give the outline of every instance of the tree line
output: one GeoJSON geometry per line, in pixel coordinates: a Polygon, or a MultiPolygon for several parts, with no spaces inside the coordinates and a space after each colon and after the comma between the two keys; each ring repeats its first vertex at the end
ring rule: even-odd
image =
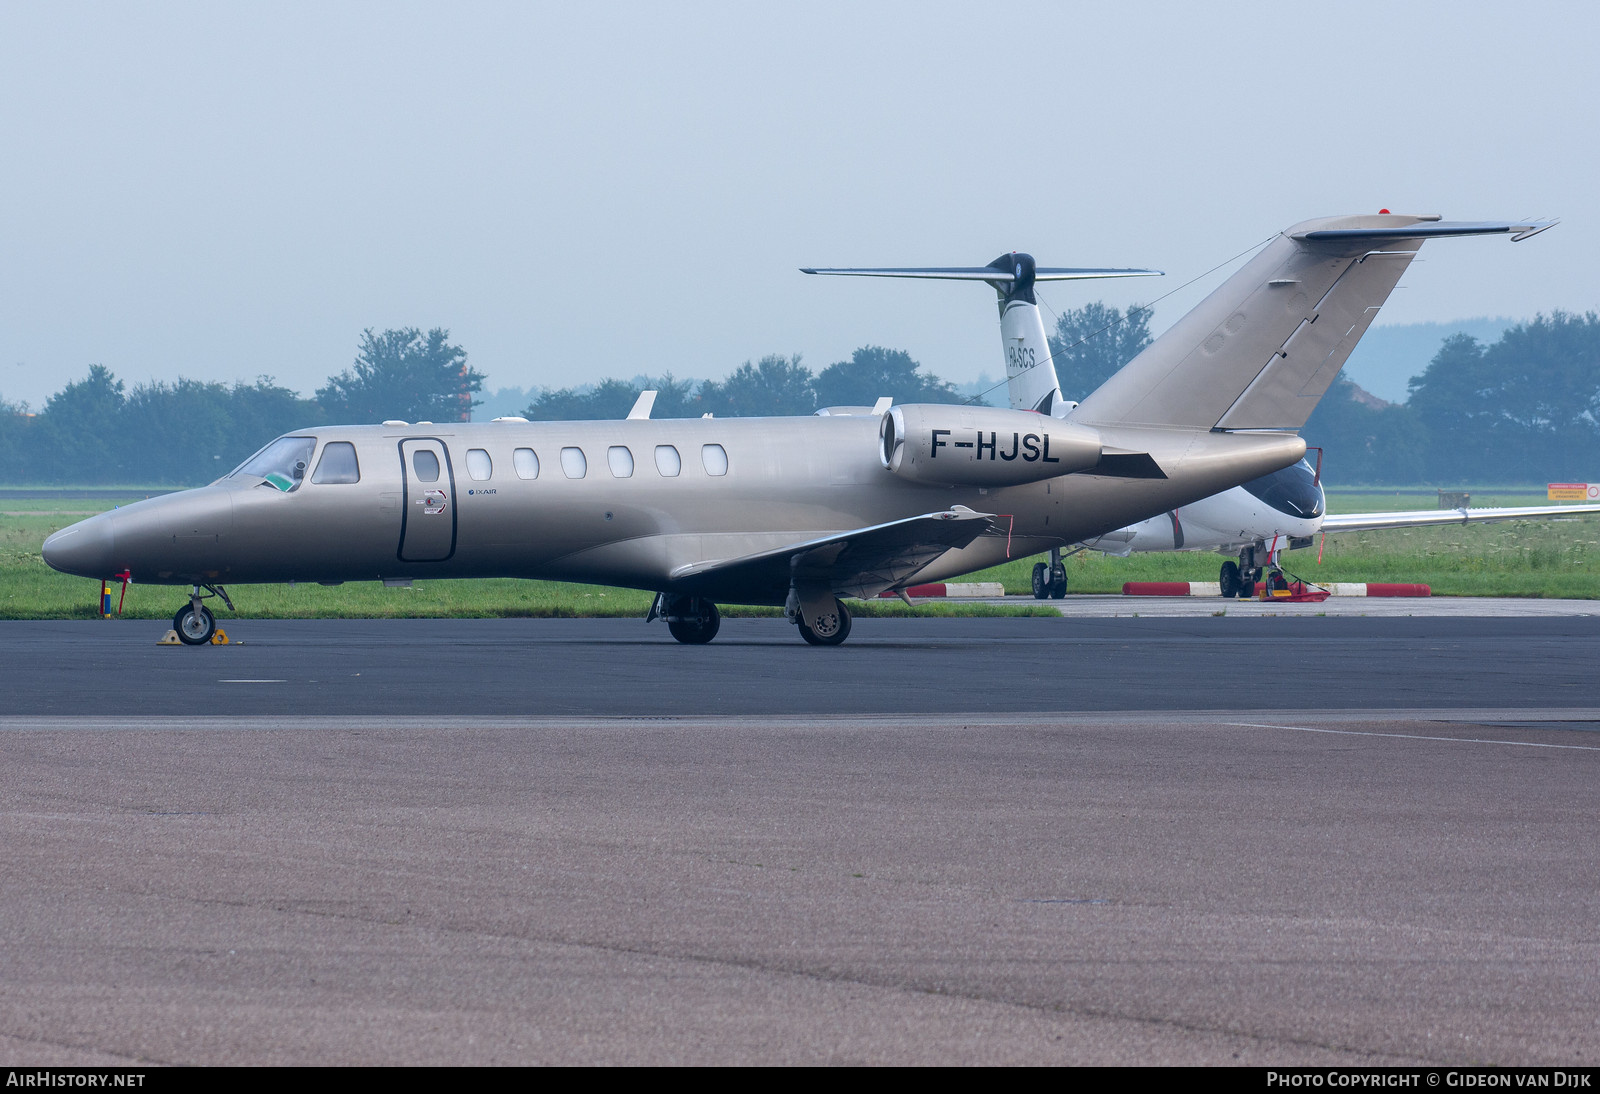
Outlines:
{"type": "MultiPolygon", "coordinates": [[[[1486,343],[1464,334],[1446,338],[1427,366],[1410,381],[1407,401],[1396,405],[1377,399],[1343,376],[1328,391],[1301,432],[1311,446],[1323,448],[1326,478],[1341,485],[1468,484],[1515,484],[1600,479],[1600,316],[1557,311],[1508,328],[1497,341],[1486,343]]],[[[1082,399],[1150,342],[1142,312],[1125,313],[1095,303],[1062,315],[1050,342],[1065,396],[1082,399]]]]}
{"type": "MultiPolygon", "coordinates": [[[[39,414],[0,399],[0,482],[15,484],[106,484],[180,486],[202,484],[225,474],[276,435],[326,424],[377,423],[387,420],[453,422],[469,420],[485,377],[468,364],[465,349],[450,342],[447,329],[365,331],[353,366],[332,377],[308,399],[264,376],[253,383],[226,384],[185,379],[128,386],[103,365],[89,366],[88,375],[51,396],[39,414]]],[[[681,381],[670,376],[629,382],[608,379],[592,387],[540,390],[523,413],[532,420],[624,418],[644,387],[657,389],[654,417],[744,416],[810,414],[820,405],[869,405],[885,393],[902,401],[955,402],[959,397],[949,384],[927,373],[906,352],[869,346],[814,375],[797,356],[770,355],[741,365],[723,380],[681,381]]]]}
{"type": "MultiPolygon", "coordinates": [[[[209,481],[231,469],[275,435],[325,424],[400,421],[467,421],[485,380],[443,328],[363,332],[354,363],[306,398],[266,377],[233,385],[184,379],[127,387],[101,364],[53,396],[37,415],[0,400],[0,482],[189,485],[209,481]]],[[[1327,479],[1341,484],[1526,483],[1600,476],[1600,317],[1556,312],[1510,328],[1492,344],[1462,335],[1449,338],[1411,384],[1407,402],[1389,405],[1341,378],[1323,399],[1303,431],[1309,444],[1325,449],[1327,479]]],[[[771,355],[741,365],[723,380],[681,381],[671,376],[606,379],[592,386],[539,390],[523,413],[531,420],[607,419],[624,417],[643,388],[658,390],[653,417],[804,415],[822,406],[869,406],[885,394],[898,402],[962,402],[952,385],[929,373],[905,351],[866,345],[815,374],[796,356],[771,355]]],[[[1065,395],[1081,399],[1149,344],[1148,311],[1093,303],[1061,314],[1048,340],[1065,395]]],[[[989,401],[1004,405],[1003,387],[989,401]]]]}

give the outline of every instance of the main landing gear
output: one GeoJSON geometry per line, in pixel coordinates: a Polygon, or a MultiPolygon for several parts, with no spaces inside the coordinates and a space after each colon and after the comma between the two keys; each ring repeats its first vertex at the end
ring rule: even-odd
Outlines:
{"type": "Polygon", "coordinates": [[[231,612],[235,609],[223,586],[195,585],[192,590],[189,603],[179,609],[173,618],[173,628],[181,642],[187,645],[205,645],[211,641],[217,630],[217,623],[213,613],[201,602],[211,597],[220,597],[231,612]],[[200,593],[202,588],[208,590],[207,594],[200,593]]]}
{"type": "Polygon", "coordinates": [[[1051,548],[1049,564],[1042,562],[1034,564],[1032,571],[1032,591],[1035,598],[1040,600],[1051,599],[1063,599],[1067,589],[1067,577],[1059,547],[1051,548]]]}
{"type": "Polygon", "coordinates": [[[686,644],[706,644],[714,638],[720,628],[720,613],[715,604],[706,598],[683,596],[672,596],[659,592],[651,608],[646,622],[659,618],[665,619],[671,634],[678,642],[686,644]]]}
{"type": "Polygon", "coordinates": [[[838,645],[845,641],[851,631],[851,617],[845,605],[837,598],[833,598],[832,607],[823,609],[809,616],[803,613],[797,613],[794,619],[801,635],[806,642],[813,645],[838,645]]]}
{"type": "Polygon", "coordinates": [[[828,587],[797,583],[792,584],[785,603],[785,616],[796,625],[802,637],[808,644],[826,646],[839,645],[845,641],[851,631],[851,616],[843,602],[828,587]]]}
{"type": "MultiPolygon", "coordinates": [[[[837,645],[844,642],[851,630],[851,616],[844,603],[827,590],[810,592],[802,596],[792,589],[785,610],[786,617],[796,625],[802,638],[811,645],[837,645]]],[[[647,616],[647,622],[664,618],[672,636],[682,644],[706,644],[716,636],[720,623],[720,614],[716,605],[707,598],[658,593],[647,616]]]]}

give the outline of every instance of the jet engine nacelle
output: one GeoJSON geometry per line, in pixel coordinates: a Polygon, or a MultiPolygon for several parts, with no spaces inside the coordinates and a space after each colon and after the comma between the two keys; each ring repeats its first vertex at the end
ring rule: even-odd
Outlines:
{"type": "Polygon", "coordinates": [[[995,487],[1020,485],[1094,468],[1101,459],[1102,440],[1095,430],[1031,412],[995,408],[913,404],[895,406],[883,415],[880,427],[880,458],[884,467],[902,477],[925,483],[995,487]]]}

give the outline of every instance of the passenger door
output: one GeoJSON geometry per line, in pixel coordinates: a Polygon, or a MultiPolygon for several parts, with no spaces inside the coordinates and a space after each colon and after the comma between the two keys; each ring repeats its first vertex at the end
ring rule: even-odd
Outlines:
{"type": "Polygon", "coordinates": [[[453,472],[446,444],[437,438],[409,438],[400,442],[399,450],[403,488],[402,516],[398,559],[407,562],[440,561],[449,559],[454,553],[457,526],[453,472]]]}

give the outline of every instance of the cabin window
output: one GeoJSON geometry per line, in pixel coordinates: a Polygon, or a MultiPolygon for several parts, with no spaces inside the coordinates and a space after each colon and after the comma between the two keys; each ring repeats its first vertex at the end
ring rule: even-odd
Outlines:
{"type": "Polygon", "coordinates": [[[440,463],[434,452],[428,450],[421,449],[413,451],[412,462],[414,471],[420,482],[435,482],[439,480],[440,474],[440,463]]]}
{"type": "Polygon", "coordinates": [[[488,451],[481,449],[468,449],[465,460],[468,473],[473,480],[480,481],[489,480],[492,476],[492,461],[488,451]]]}
{"type": "Polygon", "coordinates": [[[564,473],[570,479],[581,479],[585,477],[587,468],[586,458],[580,447],[564,447],[561,451],[561,462],[564,473]]]}
{"type": "Polygon", "coordinates": [[[677,477],[681,471],[681,458],[677,449],[671,445],[660,445],[655,447],[655,462],[660,474],[665,477],[677,477]]]}
{"type": "Polygon", "coordinates": [[[607,456],[610,469],[614,477],[621,478],[632,477],[634,470],[634,461],[630,450],[624,446],[610,446],[608,450],[607,456]]]}
{"type": "Polygon", "coordinates": [[[324,447],[312,479],[314,484],[351,484],[359,482],[360,477],[356,452],[352,442],[328,442],[324,447]]]}
{"type": "Polygon", "coordinates": [[[513,454],[513,462],[515,471],[519,478],[526,479],[538,479],[540,466],[537,454],[530,448],[516,448],[513,454]]]}
{"type": "Polygon", "coordinates": [[[702,460],[704,468],[707,474],[713,476],[725,476],[728,471],[728,457],[724,448],[719,444],[704,444],[702,448],[702,460]]]}
{"type": "Polygon", "coordinates": [[[278,438],[234,471],[232,475],[250,475],[260,477],[277,489],[286,492],[296,489],[303,480],[316,443],[315,437],[292,436],[278,438]]]}

